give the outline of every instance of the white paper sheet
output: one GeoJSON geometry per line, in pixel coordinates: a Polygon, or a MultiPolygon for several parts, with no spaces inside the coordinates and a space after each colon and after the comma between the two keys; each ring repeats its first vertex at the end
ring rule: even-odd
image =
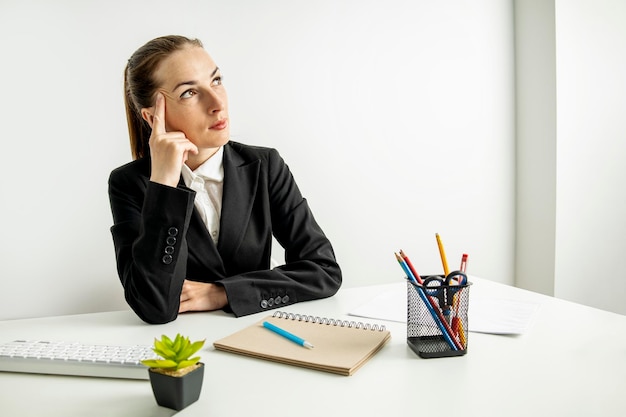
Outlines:
{"type": "MultiPolygon", "coordinates": [[[[505,299],[480,297],[471,297],[468,311],[469,331],[494,334],[508,334],[512,335],[525,333],[529,328],[539,308],[539,304],[505,299]]],[[[347,313],[353,316],[406,323],[407,308],[406,289],[400,286],[400,289],[383,292],[366,303],[347,313]]]]}

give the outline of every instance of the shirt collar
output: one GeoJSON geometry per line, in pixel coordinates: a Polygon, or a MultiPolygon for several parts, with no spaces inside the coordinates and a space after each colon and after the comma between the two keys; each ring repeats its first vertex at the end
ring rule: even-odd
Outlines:
{"type": "Polygon", "coordinates": [[[184,163],[181,172],[186,186],[189,187],[196,177],[203,177],[204,179],[216,182],[223,182],[224,175],[223,164],[223,147],[222,145],[215,154],[193,171],[184,163]]]}

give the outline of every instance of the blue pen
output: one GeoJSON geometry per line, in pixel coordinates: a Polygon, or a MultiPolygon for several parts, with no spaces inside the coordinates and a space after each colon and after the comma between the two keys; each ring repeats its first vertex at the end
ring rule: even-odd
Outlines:
{"type": "Polygon", "coordinates": [[[264,327],[302,346],[309,348],[315,347],[310,343],[301,338],[290,333],[264,320],[263,325],[264,327]]]}

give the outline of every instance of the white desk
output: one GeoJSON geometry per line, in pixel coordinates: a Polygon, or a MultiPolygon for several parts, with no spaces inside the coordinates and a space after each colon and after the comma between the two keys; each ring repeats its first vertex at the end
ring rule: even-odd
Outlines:
{"type": "MultiPolygon", "coordinates": [[[[23,338],[118,344],[151,344],[153,337],[181,332],[193,339],[207,338],[207,344],[201,353],[206,366],[204,383],[200,400],[180,412],[179,416],[267,416],[288,415],[324,417],[332,415],[377,416],[511,416],[534,415],[567,416],[624,416],[626,388],[626,317],[483,280],[474,279],[470,296],[494,296],[541,303],[535,322],[526,334],[519,336],[498,336],[470,332],[467,356],[453,358],[421,359],[408,348],[404,323],[384,322],[392,333],[392,340],[353,376],[346,377],[214,351],[212,342],[262,318],[265,313],[237,319],[220,312],[187,314],[166,325],[152,326],[144,324],[129,311],[0,322],[0,342],[23,338]]],[[[148,381],[0,373],[0,416],[171,416],[174,411],[156,406],[148,381]]],[[[394,284],[342,290],[333,298],[290,306],[283,310],[346,319],[348,312],[398,283],[394,284]]]]}

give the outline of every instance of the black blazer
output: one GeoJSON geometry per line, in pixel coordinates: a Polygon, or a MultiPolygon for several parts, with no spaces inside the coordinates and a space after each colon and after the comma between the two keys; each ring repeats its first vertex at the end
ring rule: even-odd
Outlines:
{"type": "Polygon", "coordinates": [[[333,296],[341,286],[342,277],[331,244],[315,220],[306,200],[302,196],[287,166],[276,150],[245,145],[230,141],[224,148],[223,162],[224,172],[223,199],[218,244],[214,243],[194,206],[195,192],[185,186],[182,177],[176,189],[149,181],[151,162],[149,157],[136,160],[114,170],[109,177],[109,194],[114,223],[111,229],[116,255],[118,273],[129,305],[141,319],[149,323],[164,323],[174,320],[178,314],[183,279],[216,283],[224,287],[229,301],[228,309],[237,317],[298,302],[333,296]],[[285,265],[269,270],[273,234],[285,250],[285,265]]]}

